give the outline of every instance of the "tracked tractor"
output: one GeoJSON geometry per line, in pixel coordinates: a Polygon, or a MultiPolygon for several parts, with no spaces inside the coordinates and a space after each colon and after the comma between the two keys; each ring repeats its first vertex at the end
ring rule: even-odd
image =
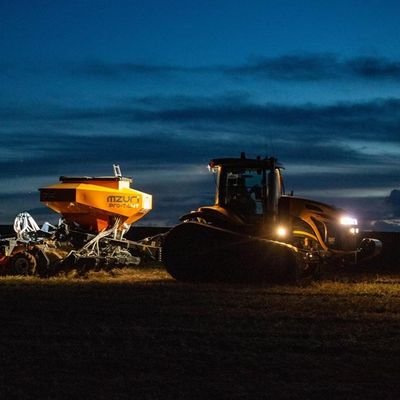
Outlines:
{"type": "Polygon", "coordinates": [[[285,195],[282,174],[282,167],[275,158],[249,159],[242,153],[240,158],[223,158],[210,160],[209,169],[215,174],[216,182],[215,205],[205,206],[181,217],[181,223],[170,230],[166,235],[162,249],[163,261],[168,272],[176,279],[186,281],[285,281],[289,280],[298,281],[315,275],[324,264],[330,263],[343,265],[347,263],[354,263],[362,258],[371,257],[379,253],[381,243],[377,240],[365,238],[360,240],[357,220],[340,209],[317,201],[285,195]]]}

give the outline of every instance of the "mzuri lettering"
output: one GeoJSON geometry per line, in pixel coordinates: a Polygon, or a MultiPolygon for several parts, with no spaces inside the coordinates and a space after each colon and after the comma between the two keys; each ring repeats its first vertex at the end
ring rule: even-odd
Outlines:
{"type": "Polygon", "coordinates": [[[126,209],[139,208],[139,197],[134,195],[110,195],[112,196],[108,196],[106,200],[109,208],[122,209],[126,209]]]}
{"type": "Polygon", "coordinates": [[[130,195],[132,196],[126,195],[111,195],[113,196],[108,196],[106,201],[109,203],[126,203],[137,202],[139,198],[140,197],[136,196],[130,195]]]}

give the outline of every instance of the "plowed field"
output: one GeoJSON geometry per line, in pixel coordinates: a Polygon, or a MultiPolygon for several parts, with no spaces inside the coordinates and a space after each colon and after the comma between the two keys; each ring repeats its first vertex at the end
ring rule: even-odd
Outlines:
{"type": "Polygon", "coordinates": [[[290,286],[251,286],[219,284],[184,284],[173,281],[161,267],[120,271],[112,275],[100,273],[91,274],[84,279],[71,276],[43,280],[36,278],[0,277],[0,399],[287,399],[400,399],[400,275],[358,274],[337,276],[302,287],[290,286]]]}

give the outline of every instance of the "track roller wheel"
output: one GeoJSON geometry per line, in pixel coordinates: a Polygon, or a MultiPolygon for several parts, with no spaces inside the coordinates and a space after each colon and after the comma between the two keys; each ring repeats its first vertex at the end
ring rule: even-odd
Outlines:
{"type": "Polygon", "coordinates": [[[12,256],[10,262],[11,270],[14,275],[22,275],[26,276],[34,274],[36,270],[37,262],[34,256],[27,252],[19,252],[12,256]]]}

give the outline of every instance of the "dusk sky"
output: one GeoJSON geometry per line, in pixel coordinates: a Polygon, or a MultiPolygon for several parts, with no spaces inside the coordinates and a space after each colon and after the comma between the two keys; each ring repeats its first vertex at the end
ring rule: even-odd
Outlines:
{"type": "Polygon", "coordinates": [[[0,0],[0,224],[11,224],[17,212],[27,210],[39,221],[57,216],[40,204],[37,188],[57,182],[60,175],[112,175],[112,163],[119,163],[124,174],[134,178],[134,188],[154,195],[154,210],[143,220],[143,224],[173,225],[180,215],[213,201],[214,181],[206,167],[210,158],[239,155],[244,150],[248,156],[273,155],[283,163],[287,190],[300,196],[309,197],[346,207],[367,220],[400,218],[400,209],[387,200],[392,190],[400,188],[400,1],[326,1],[154,1],[114,1],[0,0]]]}

